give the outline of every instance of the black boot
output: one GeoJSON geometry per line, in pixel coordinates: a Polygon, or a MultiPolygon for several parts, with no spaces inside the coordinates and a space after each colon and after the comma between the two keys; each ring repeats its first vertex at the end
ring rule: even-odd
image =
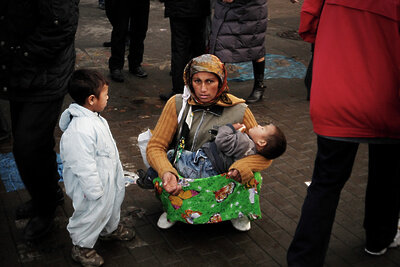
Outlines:
{"type": "Polygon", "coordinates": [[[254,61],[252,61],[253,66],[254,80],[254,84],[252,92],[246,100],[246,103],[255,103],[261,100],[263,96],[266,86],[263,84],[264,76],[265,60],[264,60],[260,62],[254,61]]]}

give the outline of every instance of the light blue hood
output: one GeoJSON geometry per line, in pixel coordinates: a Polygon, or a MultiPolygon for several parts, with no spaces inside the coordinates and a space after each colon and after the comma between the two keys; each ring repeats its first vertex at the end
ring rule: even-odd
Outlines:
{"type": "Polygon", "coordinates": [[[68,127],[71,121],[74,117],[97,117],[98,113],[90,111],[90,110],[78,104],[74,103],[72,103],[62,114],[60,118],[59,125],[60,129],[64,132],[68,127]]]}

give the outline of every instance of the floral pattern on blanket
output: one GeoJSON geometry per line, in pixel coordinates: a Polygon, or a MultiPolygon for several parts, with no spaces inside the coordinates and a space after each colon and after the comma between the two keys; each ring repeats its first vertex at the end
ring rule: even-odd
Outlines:
{"type": "Polygon", "coordinates": [[[250,181],[243,185],[231,179],[226,178],[225,174],[206,178],[194,179],[186,179],[181,177],[179,180],[183,190],[177,196],[173,196],[167,193],[162,187],[162,182],[159,177],[154,180],[156,196],[161,200],[164,209],[167,213],[168,220],[173,221],[179,221],[191,224],[197,224],[216,223],[240,217],[245,216],[252,220],[261,218],[261,213],[259,200],[259,196],[262,180],[260,173],[256,172],[254,177],[250,181]]]}

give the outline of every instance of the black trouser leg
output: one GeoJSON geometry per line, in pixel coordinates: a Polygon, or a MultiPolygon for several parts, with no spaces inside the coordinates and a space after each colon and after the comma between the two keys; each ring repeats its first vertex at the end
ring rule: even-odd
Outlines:
{"type": "MultiPolygon", "coordinates": [[[[197,18],[191,19],[190,28],[192,28],[190,39],[191,39],[191,46],[189,60],[193,58],[201,55],[205,53],[206,51],[206,33],[207,21],[207,17],[203,17],[205,18],[197,18]]],[[[186,64],[188,63],[187,61],[186,64]]]]}
{"type": "Polygon", "coordinates": [[[136,0],[132,1],[130,11],[130,29],[129,33],[130,39],[129,54],[128,58],[129,64],[129,69],[132,69],[138,66],[140,66],[143,60],[144,48],[144,40],[145,40],[148,27],[149,12],[150,4],[150,0],[136,0]]]}
{"type": "Polygon", "coordinates": [[[24,102],[10,101],[12,124],[12,131],[14,139],[13,150],[16,163],[22,180],[32,199],[34,207],[36,213],[45,215],[54,212],[56,205],[59,175],[57,169],[56,154],[54,150],[55,141],[54,136],[54,130],[58,120],[63,101],[63,97],[57,100],[46,102],[24,102]]]}
{"type": "Polygon", "coordinates": [[[387,247],[393,240],[397,232],[397,228],[400,205],[400,144],[369,144],[369,160],[368,183],[366,192],[365,209],[364,227],[366,231],[366,248],[373,251],[379,251],[387,247]]]}
{"type": "Polygon", "coordinates": [[[123,69],[125,57],[125,41],[128,33],[129,17],[129,5],[127,1],[116,1],[112,3],[112,6],[107,6],[107,0],[106,2],[106,8],[112,9],[107,11],[107,15],[112,25],[111,42],[111,56],[109,60],[109,69],[112,70],[119,69],[123,69]]]}
{"type": "Polygon", "coordinates": [[[171,38],[171,66],[173,90],[176,93],[182,93],[184,85],[183,76],[183,72],[186,65],[192,58],[200,55],[205,52],[205,36],[206,18],[170,18],[171,38]]]}
{"type": "Polygon", "coordinates": [[[292,242],[288,251],[287,258],[289,266],[302,266],[306,267],[323,266],[325,256],[327,251],[337,206],[339,201],[341,190],[350,176],[358,148],[358,143],[354,143],[330,140],[322,137],[318,137],[318,149],[316,157],[314,170],[312,178],[312,182],[307,191],[307,195],[303,205],[300,219],[292,242]]]}
{"type": "Polygon", "coordinates": [[[190,43],[189,32],[186,26],[187,23],[185,19],[177,18],[170,18],[171,40],[171,64],[172,84],[173,88],[172,89],[174,93],[182,93],[184,86],[183,75],[184,68],[190,59],[190,43]]]}

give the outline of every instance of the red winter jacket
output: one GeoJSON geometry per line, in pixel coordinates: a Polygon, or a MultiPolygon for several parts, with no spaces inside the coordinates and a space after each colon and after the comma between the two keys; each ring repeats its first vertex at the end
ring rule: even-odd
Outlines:
{"type": "Polygon", "coordinates": [[[313,42],[316,30],[313,76],[311,94],[310,112],[315,132],[320,135],[338,137],[376,137],[400,139],[400,0],[326,0],[322,10],[322,0],[305,0],[303,5],[299,32],[306,41],[313,42]]]}

